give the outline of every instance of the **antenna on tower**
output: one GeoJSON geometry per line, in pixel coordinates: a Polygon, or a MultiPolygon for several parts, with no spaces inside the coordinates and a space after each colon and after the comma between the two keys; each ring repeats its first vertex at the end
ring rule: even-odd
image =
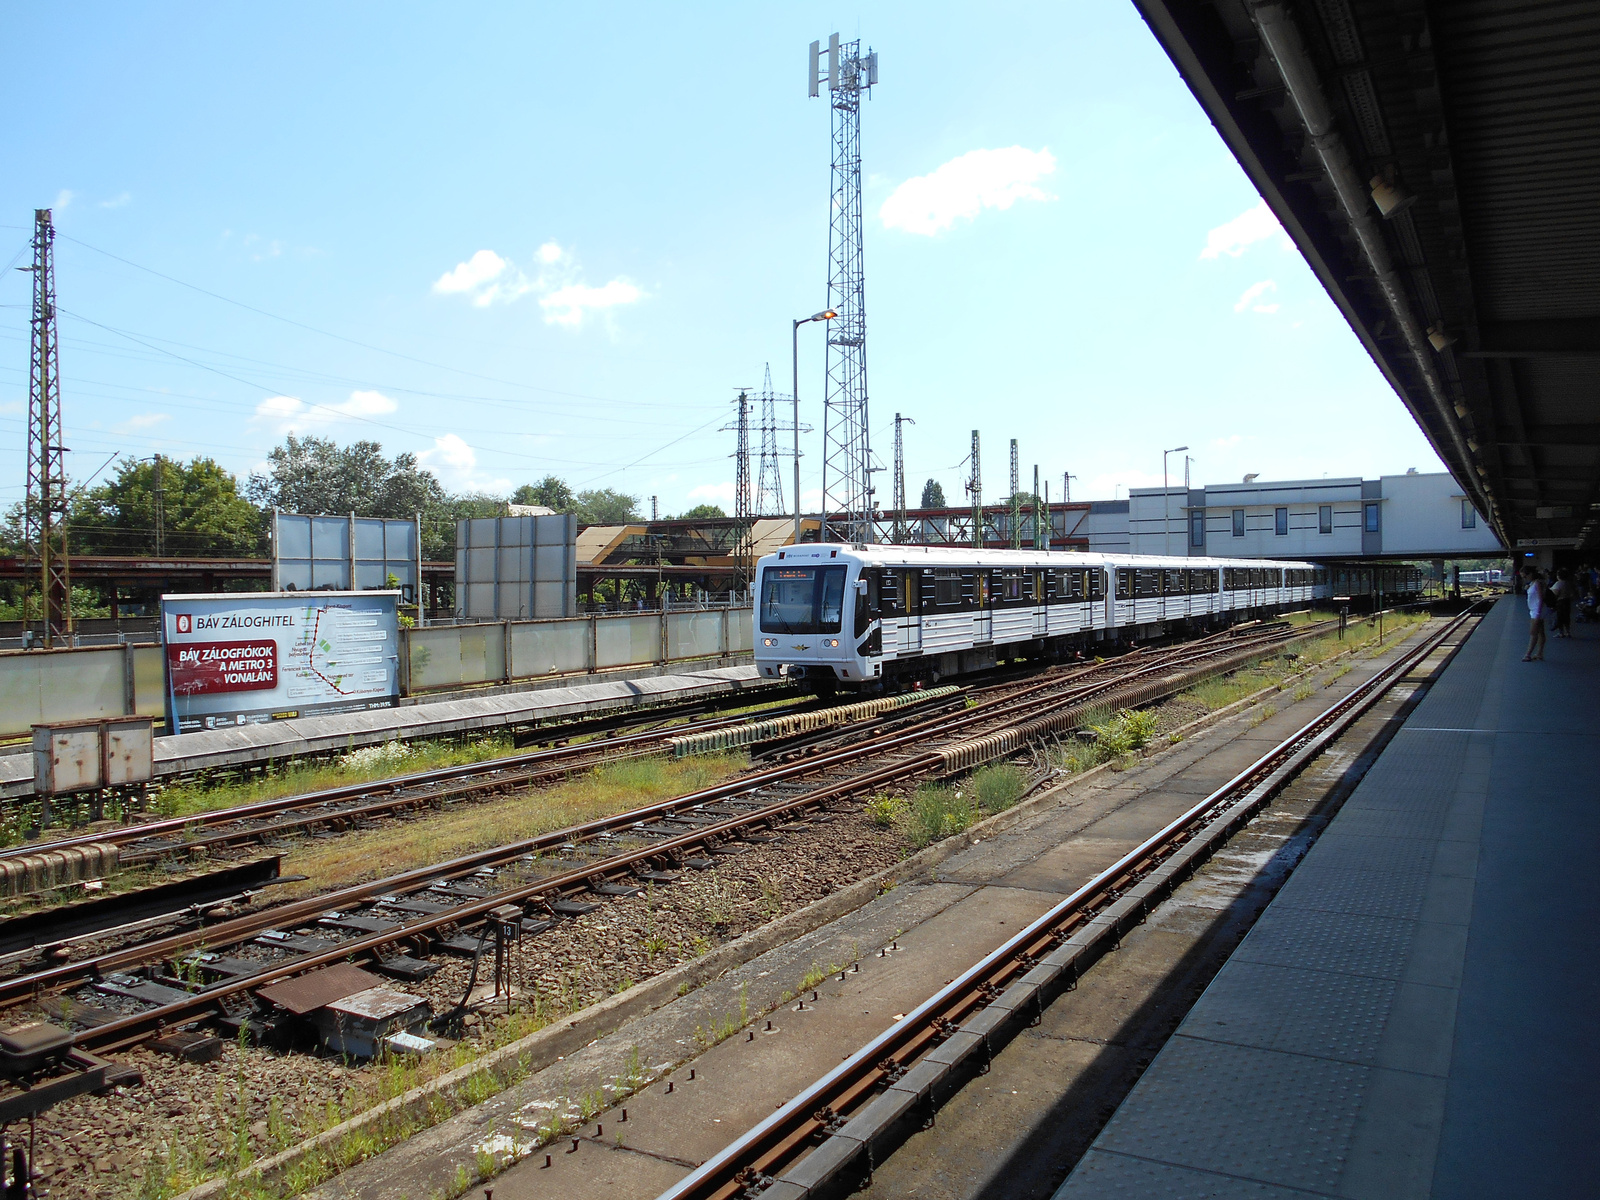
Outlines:
{"type": "Polygon", "coordinates": [[[971,472],[965,486],[969,494],[972,510],[972,530],[973,546],[980,548],[984,545],[980,451],[980,434],[978,430],[972,430],[970,462],[971,472]]]}
{"type": "Polygon", "coordinates": [[[1018,443],[1014,437],[1010,442],[1010,489],[1008,523],[1009,541],[1013,549],[1021,549],[1021,506],[1019,494],[1020,487],[1018,443]]]}
{"type": "Polygon", "coordinates": [[[734,503],[735,533],[734,557],[742,582],[748,584],[753,568],[753,534],[749,428],[750,403],[747,388],[741,388],[734,402],[738,405],[738,413],[734,421],[722,427],[721,431],[736,431],[734,503]]]}
{"type": "Polygon", "coordinates": [[[817,97],[824,77],[829,87],[833,146],[828,308],[837,314],[828,327],[824,400],[824,439],[822,473],[823,541],[828,538],[827,517],[832,510],[843,514],[843,531],[853,543],[870,541],[874,511],[865,352],[864,277],[862,242],[863,213],[860,137],[860,101],[878,81],[878,58],[872,50],[862,55],[860,41],[841,42],[837,32],[827,39],[827,72],[822,71],[820,42],[811,43],[808,94],[817,97]]]}
{"type": "MultiPolygon", "coordinates": [[[[31,324],[27,478],[24,505],[24,535],[28,564],[26,576],[38,572],[44,645],[48,650],[59,642],[70,644],[72,629],[71,596],[66,524],[67,504],[62,423],[53,244],[55,233],[50,209],[36,210],[33,266],[33,300],[31,324]]],[[[27,628],[27,586],[24,582],[24,624],[27,628]]]]}
{"type": "Polygon", "coordinates": [[[902,424],[915,424],[914,419],[895,413],[893,483],[893,498],[895,513],[894,541],[898,544],[906,541],[907,509],[905,479],[902,424]]]}

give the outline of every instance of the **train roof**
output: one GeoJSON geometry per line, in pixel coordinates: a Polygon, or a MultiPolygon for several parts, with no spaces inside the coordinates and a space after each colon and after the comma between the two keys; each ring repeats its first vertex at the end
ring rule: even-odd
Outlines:
{"type": "Polygon", "coordinates": [[[808,564],[839,560],[873,566],[913,566],[966,565],[997,567],[1125,567],[1155,569],[1219,569],[1229,567],[1269,567],[1315,569],[1319,564],[1300,560],[1220,558],[1197,556],[1159,556],[1101,552],[981,549],[957,546],[877,545],[856,546],[832,543],[806,543],[763,556],[757,566],[780,561],[808,564]]]}

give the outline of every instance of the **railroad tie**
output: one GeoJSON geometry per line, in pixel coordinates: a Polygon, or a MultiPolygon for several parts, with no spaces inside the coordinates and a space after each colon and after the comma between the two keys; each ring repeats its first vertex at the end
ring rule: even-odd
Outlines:
{"type": "Polygon", "coordinates": [[[942,698],[961,690],[953,684],[935,688],[764,720],[733,727],[703,731],[666,739],[674,758],[725,751],[761,742],[851,723],[928,700],[942,698]]]}

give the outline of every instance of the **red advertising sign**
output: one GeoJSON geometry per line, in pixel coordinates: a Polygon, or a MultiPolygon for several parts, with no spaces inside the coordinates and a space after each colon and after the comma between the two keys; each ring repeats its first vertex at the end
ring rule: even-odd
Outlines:
{"type": "Polygon", "coordinates": [[[257,641],[168,643],[169,670],[172,689],[175,695],[200,695],[241,691],[272,690],[277,686],[277,646],[272,640],[257,641]]]}

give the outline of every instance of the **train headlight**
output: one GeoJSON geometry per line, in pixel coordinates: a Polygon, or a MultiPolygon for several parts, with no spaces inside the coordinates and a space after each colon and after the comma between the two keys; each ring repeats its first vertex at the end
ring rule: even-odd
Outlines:
{"type": "Polygon", "coordinates": [[[824,645],[830,648],[837,648],[839,645],[839,639],[829,639],[824,641],[824,645]]]}
{"type": "Polygon", "coordinates": [[[763,646],[770,647],[776,646],[778,640],[774,638],[763,638],[763,646]]]}

